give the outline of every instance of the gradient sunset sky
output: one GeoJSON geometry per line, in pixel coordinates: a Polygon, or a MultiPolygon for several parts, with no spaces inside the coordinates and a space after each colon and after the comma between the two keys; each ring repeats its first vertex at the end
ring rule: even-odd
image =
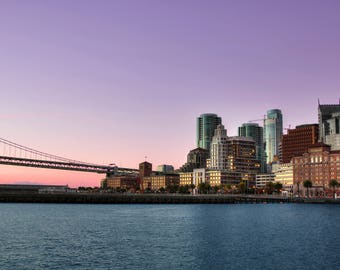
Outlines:
{"type": "MultiPolygon", "coordinates": [[[[229,135],[237,135],[237,127],[250,120],[262,118],[268,109],[277,108],[283,111],[284,127],[317,122],[317,107],[318,97],[322,104],[339,103],[340,92],[340,0],[304,0],[294,1],[256,0],[242,1],[156,0],[86,1],[82,0],[28,1],[1,0],[0,7],[0,137],[45,152],[73,159],[102,164],[115,163],[119,166],[136,168],[145,158],[154,165],[171,164],[178,168],[185,162],[188,151],[196,146],[196,117],[203,113],[211,112],[220,115],[229,135]]],[[[0,183],[16,183],[20,182],[98,186],[101,175],[0,165],[0,183]]]]}

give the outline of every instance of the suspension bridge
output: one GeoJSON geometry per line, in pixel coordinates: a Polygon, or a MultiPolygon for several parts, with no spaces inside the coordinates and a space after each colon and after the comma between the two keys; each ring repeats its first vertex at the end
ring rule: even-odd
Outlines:
{"type": "Polygon", "coordinates": [[[0,165],[24,166],[27,167],[43,168],[60,170],[77,171],[94,173],[105,174],[108,176],[113,175],[121,175],[138,174],[138,169],[124,168],[119,167],[114,165],[101,165],[84,162],[70,159],[46,153],[24,146],[2,138],[0,138],[0,165]]]}

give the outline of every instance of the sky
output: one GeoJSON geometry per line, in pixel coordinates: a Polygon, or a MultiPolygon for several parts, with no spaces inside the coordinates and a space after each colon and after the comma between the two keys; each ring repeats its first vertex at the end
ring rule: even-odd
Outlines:
{"type": "MultiPolygon", "coordinates": [[[[250,120],[263,118],[267,110],[277,108],[282,110],[285,128],[307,123],[317,123],[317,104],[332,104],[340,102],[340,1],[336,0],[276,0],[211,0],[120,0],[101,1],[72,0],[53,0],[35,1],[1,0],[0,5],[0,137],[45,152],[73,159],[106,165],[112,163],[122,167],[137,168],[145,159],[154,165],[170,164],[177,168],[186,162],[186,154],[196,146],[196,118],[203,113],[217,113],[231,136],[237,135],[237,127],[250,120]]],[[[0,165],[0,183],[67,184],[71,186],[98,186],[103,175],[0,165]]]]}

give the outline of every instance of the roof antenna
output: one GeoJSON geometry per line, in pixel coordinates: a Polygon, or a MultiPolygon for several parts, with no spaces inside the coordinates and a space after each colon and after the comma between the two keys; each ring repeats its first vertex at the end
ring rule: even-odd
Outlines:
{"type": "MultiPolygon", "coordinates": [[[[320,105],[320,101],[318,97],[318,105],[320,105]]],[[[340,103],[340,98],[339,101],[340,103]]]]}

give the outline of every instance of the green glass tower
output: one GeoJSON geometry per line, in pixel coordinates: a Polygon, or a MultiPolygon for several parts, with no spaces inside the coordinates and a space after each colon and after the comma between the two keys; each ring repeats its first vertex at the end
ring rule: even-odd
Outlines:
{"type": "Polygon", "coordinates": [[[210,144],[216,128],[217,128],[217,126],[221,124],[221,117],[219,117],[215,114],[209,113],[208,113],[200,115],[201,116],[197,118],[197,147],[202,148],[208,150],[210,150],[210,144]]]}
{"type": "Polygon", "coordinates": [[[263,127],[260,127],[258,124],[254,123],[246,123],[239,127],[238,130],[238,134],[239,136],[248,137],[252,138],[255,142],[256,152],[256,159],[259,163],[261,167],[261,173],[264,173],[266,170],[266,162],[264,153],[263,132],[263,127]]]}
{"type": "Polygon", "coordinates": [[[281,110],[277,109],[267,110],[267,116],[264,122],[264,134],[265,148],[267,160],[267,164],[271,164],[273,162],[274,158],[274,157],[279,155],[279,146],[283,132],[283,119],[282,115],[281,110]]]}

